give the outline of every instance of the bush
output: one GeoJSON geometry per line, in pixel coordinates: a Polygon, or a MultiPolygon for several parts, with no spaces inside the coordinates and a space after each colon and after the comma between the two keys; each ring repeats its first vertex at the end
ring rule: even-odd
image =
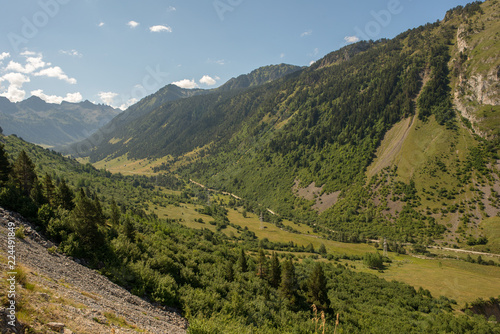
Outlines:
{"type": "Polygon", "coordinates": [[[375,253],[366,253],[364,257],[364,263],[368,268],[373,269],[384,269],[383,259],[379,252],[375,253]]]}

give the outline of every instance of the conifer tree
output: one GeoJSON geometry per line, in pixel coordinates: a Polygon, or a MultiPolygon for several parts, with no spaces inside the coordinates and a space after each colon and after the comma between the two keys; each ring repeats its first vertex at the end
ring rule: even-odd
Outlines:
{"type": "Polygon", "coordinates": [[[326,278],[322,267],[320,263],[316,263],[313,269],[312,273],[307,282],[308,292],[308,302],[315,305],[321,309],[326,309],[328,306],[328,300],[326,282],[326,278]]]}
{"type": "Polygon", "coordinates": [[[37,178],[35,170],[35,166],[24,150],[19,153],[18,157],[13,166],[12,170],[14,178],[24,195],[28,196],[32,189],[37,178]]]}
{"type": "Polygon", "coordinates": [[[46,203],[47,201],[43,193],[43,190],[41,184],[36,180],[33,185],[32,190],[31,188],[30,195],[31,199],[35,202],[37,206],[40,206],[46,203]]]}
{"type": "Polygon", "coordinates": [[[293,306],[297,303],[297,288],[298,290],[297,282],[297,278],[295,272],[295,268],[292,259],[287,259],[284,263],[282,268],[281,281],[279,288],[279,295],[284,298],[288,300],[289,304],[293,306]]]}
{"type": "Polygon", "coordinates": [[[259,249],[258,268],[257,267],[258,270],[257,275],[261,278],[263,279],[267,277],[268,272],[267,263],[267,259],[265,254],[262,248],[259,249]]]}
{"type": "Polygon", "coordinates": [[[325,245],[322,243],[320,246],[319,251],[318,249],[319,254],[323,255],[321,256],[325,256],[327,255],[327,251],[325,245]]]}
{"type": "Polygon", "coordinates": [[[8,157],[3,144],[0,144],[0,184],[3,183],[7,182],[9,179],[9,175],[11,171],[11,166],[8,160],[8,157]]]}
{"type": "Polygon", "coordinates": [[[246,257],[245,253],[243,249],[241,249],[241,251],[240,255],[238,259],[238,265],[242,273],[243,272],[247,272],[248,270],[248,266],[246,257]]]}
{"type": "Polygon", "coordinates": [[[94,192],[93,195],[93,202],[95,209],[96,213],[96,217],[102,222],[106,221],[105,220],[105,216],[102,209],[99,198],[96,192],[94,192]]]}
{"type": "Polygon", "coordinates": [[[226,265],[226,270],[225,274],[226,278],[227,281],[232,282],[234,279],[234,272],[233,263],[230,261],[228,261],[226,265]]]}
{"type": "Polygon", "coordinates": [[[278,288],[281,280],[281,268],[279,260],[276,252],[273,252],[270,263],[269,282],[272,287],[277,288],[278,288]]]}
{"type": "Polygon", "coordinates": [[[135,241],[135,232],[136,234],[135,228],[132,222],[128,216],[127,216],[123,224],[123,232],[124,234],[129,240],[134,241],[135,241]]]}
{"type": "Polygon", "coordinates": [[[56,191],[56,206],[60,206],[65,209],[69,211],[73,209],[75,205],[73,201],[75,196],[74,195],[73,191],[69,188],[64,179],[62,179],[59,184],[56,191]]]}
{"type": "Polygon", "coordinates": [[[51,177],[48,173],[45,173],[44,177],[42,181],[42,185],[43,193],[47,201],[50,205],[54,206],[54,205],[56,201],[56,190],[51,177]]]}
{"type": "Polygon", "coordinates": [[[79,239],[84,250],[88,252],[93,252],[104,244],[104,240],[103,236],[99,230],[99,227],[103,225],[104,221],[100,215],[92,200],[87,197],[82,188],[75,199],[75,206],[71,214],[72,221],[76,235],[79,239]]]}
{"type": "Polygon", "coordinates": [[[121,214],[119,209],[115,201],[114,197],[113,196],[111,203],[110,210],[111,208],[111,213],[110,217],[111,223],[113,226],[118,226],[118,225],[120,221],[121,214]]]}

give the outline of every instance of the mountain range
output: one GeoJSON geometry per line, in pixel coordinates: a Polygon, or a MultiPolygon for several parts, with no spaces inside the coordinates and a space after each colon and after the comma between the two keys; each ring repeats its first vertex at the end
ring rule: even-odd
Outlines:
{"type": "Polygon", "coordinates": [[[5,97],[0,97],[0,124],[5,134],[15,134],[28,141],[46,146],[52,146],[68,144],[81,140],[91,135],[98,129],[106,124],[122,111],[105,105],[97,105],[88,101],[77,103],[71,103],[63,101],[61,104],[48,103],[36,96],[33,96],[23,101],[15,103],[11,102],[5,97]]]}

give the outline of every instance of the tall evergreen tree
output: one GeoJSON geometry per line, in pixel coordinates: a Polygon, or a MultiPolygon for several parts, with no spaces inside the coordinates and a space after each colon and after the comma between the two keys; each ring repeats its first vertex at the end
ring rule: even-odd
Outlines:
{"type": "Polygon", "coordinates": [[[124,234],[129,240],[134,241],[135,241],[135,235],[136,233],[135,228],[132,222],[128,216],[127,216],[123,224],[123,232],[124,234]]]}
{"type": "Polygon", "coordinates": [[[293,259],[289,259],[284,262],[282,269],[281,282],[279,288],[279,295],[284,298],[288,300],[289,304],[293,306],[297,304],[297,291],[298,287],[297,283],[297,279],[295,271],[295,267],[292,260],[293,259]]]}
{"type": "Polygon", "coordinates": [[[110,207],[111,212],[110,216],[111,224],[114,226],[118,226],[118,225],[120,221],[121,213],[115,201],[114,197],[113,196],[110,207]]]}
{"type": "Polygon", "coordinates": [[[327,281],[322,267],[320,263],[316,263],[313,269],[312,273],[307,282],[308,292],[308,302],[315,305],[321,309],[326,309],[328,306],[328,299],[326,283],[327,281]]]}
{"type": "Polygon", "coordinates": [[[226,264],[226,270],[225,274],[226,278],[227,281],[232,282],[234,279],[234,272],[233,263],[230,261],[229,260],[226,264]]]}
{"type": "Polygon", "coordinates": [[[261,278],[263,279],[267,277],[268,273],[267,263],[267,259],[265,254],[262,248],[260,248],[259,251],[258,266],[257,271],[257,275],[261,278]]]}
{"type": "Polygon", "coordinates": [[[0,184],[8,181],[9,179],[9,175],[11,171],[11,166],[8,160],[8,157],[3,144],[0,144],[0,184]]]}
{"type": "Polygon", "coordinates": [[[92,200],[87,197],[82,188],[75,199],[75,206],[71,213],[71,216],[74,229],[83,251],[85,251],[84,257],[90,255],[89,253],[93,253],[103,245],[104,245],[104,238],[102,233],[100,232],[99,227],[104,225],[104,221],[102,217],[99,213],[92,200]]]}
{"type": "Polygon", "coordinates": [[[56,206],[60,206],[65,209],[69,211],[73,209],[75,205],[73,201],[74,201],[74,197],[75,197],[73,192],[68,186],[65,180],[63,179],[62,179],[59,184],[56,191],[56,206]]]}
{"type": "Polygon", "coordinates": [[[279,260],[276,252],[273,252],[271,259],[269,278],[270,285],[275,288],[278,288],[280,284],[281,278],[281,269],[279,260]]]}
{"type": "Polygon", "coordinates": [[[96,212],[96,216],[97,216],[99,220],[103,221],[105,220],[105,216],[101,206],[99,198],[96,192],[94,192],[93,195],[93,202],[96,212]]]}
{"type": "Polygon", "coordinates": [[[54,205],[56,201],[56,190],[52,180],[52,177],[47,173],[45,173],[45,174],[42,181],[42,185],[43,193],[46,199],[50,205],[54,206],[54,205]]]}
{"type": "Polygon", "coordinates": [[[23,149],[19,154],[17,159],[14,163],[12,173],[13,171],[14,178],[24,195],[28,196],[32,189],[37,178],[35,170],[35,165],[23,149]]]}
{"type": "Polygon", "coordinates": [[[43,189],[41,183],[36,180],[34,183],[32,188],[30,194],[31,199],[35,202],[37,206],[41,206],[47,202],[47,200],[43,193],[43,189]]]}
{"type": "Polygon", "coordinates": [[[241,251],[240,255],[238,259],[238,265],[242,273],[243,272],[247,272],[248,270],[248,266],[246,256],[244,250],[245,249],[241,249],[241,251]]]}

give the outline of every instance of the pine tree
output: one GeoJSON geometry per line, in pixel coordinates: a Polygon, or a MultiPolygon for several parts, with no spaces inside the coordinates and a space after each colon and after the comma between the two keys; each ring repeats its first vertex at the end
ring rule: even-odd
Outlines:
{"type": "Polygon", "coordinates": [[[104,221],[99,213],[92,200],[88,198],[82,188],[75,199],[75,206],[71,213],[71,217],[75,232],[81,243],[80,243],[84,251],[91,253],[100,248],[104,243],[104,238],[99,229],[100,226],[104,225],[104,221]]]}
{"type": "Polygon", "coordinates": [[[96,192],[94,192],[93,195],[93,203],[96,211],[96,215],[100,221],[104,222],[105,220],[105,216],[102,209],[99,198],[96,192]]]}
{"type": "Polygon", "coordinates": [[[111,224],[114,226],[118,226],[118,225],[120,221],[121,214],[119,209],[113,197],[112,199],[110,208],[111,210],[111,216],[110,214],[111,224]]]}
{"type": "Polygon", "coordinates": [[[56,191],[56,206],[60,206],[65,209],[69,211],[73,209],[75,205],[73,201],[74,201],[74,196],[75,198],[73,191],[69,188],[64,179],[62,179],[59,184],[56,191]]]}
{"type": "Polygon", "coordinates": [[[19,153],[18,157],[13,166],[12,173],[13,171],[14,178],[24,195],[28,196],[30,193],[37,178],[35,170],[35,166],[24,150],[19,153]]]}
{"type": "Polygon", "coordinates": [[[48,202],[47,201],[47,200],[43,193],[43,190],[41,185],[39,181],[35,181],[31,190],[30,195],[31,199],[35,202],[37,206],[40,206],[48,202]]]}
{"type": "Polygon", "coordinates": [[[318,249],[319,254],[323,255],[321,256],[325,256],[327,255],[327,251],[325,245],[322,243],[320,246],[319,251],[318,249]]]}
{"type": "Polygon", "coordinates": [[[288,300],[289,304],[293,306],[297,303],[297,288],[298,290],[297,282],[297,278],[295,272],[295,268],[292,260],[290,259],[285,261],[282,268],[281,282],[279,288],[279,295],[284,298],[288,300]]]}
{"type": "Polygon", "coordinates": [[[234,272],[233,263],[230,261],[228,261],[226,265],[225,276],[227,281],[232,282],[234,279],[234,272]]]}
{"type": "Polygon", "coordinates": [[[134,241],[135,241],[135,235],[136,233],[135,228],[132,222],[128,216],[127,216],[123,224],[123,233],[129,240],[134,241]]]}
{"type": "Polygon", "coordinates": [[[50,205],[54,206],[54,205],[56,201],[56,190],[51,177],[48,173],[45,173],[44,177],[42,181],[42,185],[43,193],[45,197],[50,205]]]}
{"type": "Polygon", "coordinates": [[[263,279],[267,277],[268,272],[267,263],[267,259],[265,254],[262,248],[259,249],[258,268],[257,267],[258,270],[257,275],[261,278],[263,279]]]}
{"type": "Polygon", "coordinates": [[[3,144],[0,144],[0,184],[7,182],[9,179],[9,175],[11,171],[11,166],[8,160],[7,154],[6,152],[3,144]]]}
{"type": "Polygon", "coordinates": [[[307,282],[308,292],[308,302],[315,305],[321,309],[326,309],[329,303],[328,299],[326,283],[326,278],[322,267],[320,263],[316,263],[313,269],[313,271],[307,282]]]}
{"type": "Polygon", "coordinates": [[[247,272],[248,270],[248,266],[246,257],[245,253],[243,249],[241,249],[241,251],[240,255],[238,259],[238,265],[242,273],[243,272],[247,272]]]}
{"type": "Polygon", "coordinates": [[[269,282],[272,287],[277,288],[279,287],[281,278],[281,269],[279,260],[276,252],[273,252],[271,259],[271,266],[269,276],[269,282]]]}

